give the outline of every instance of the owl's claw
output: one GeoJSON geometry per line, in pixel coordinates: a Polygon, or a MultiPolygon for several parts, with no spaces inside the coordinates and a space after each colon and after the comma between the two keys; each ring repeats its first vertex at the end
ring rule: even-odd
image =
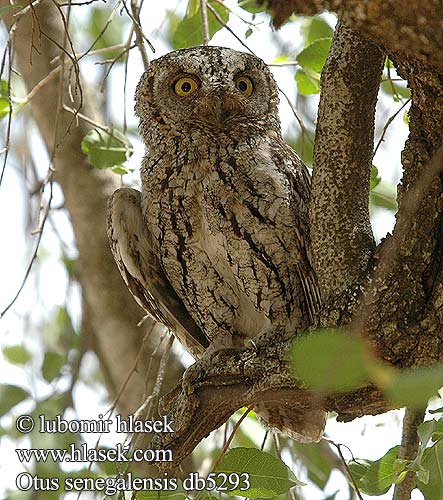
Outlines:
{"type": "Polygon", "coordinates": [[[182,387],[185,394],[188,395],[193,394],[195,386],[201,385],[205,378],[205,370],[203,366],[201,366],[200,360],[193,365],[188,368],[184,373],[182,379],[182,387]]]}
{"type": "Polygon", "coordinates": [[[200,387],[211,385],[229,385],[237,383],[244,380],[244,373],[240,359],[247,349],[226,348],[215,351],[208,352],[185,371],[182,380],[182,385],[183,389],[186,394],[191,394],[200,387]]]}

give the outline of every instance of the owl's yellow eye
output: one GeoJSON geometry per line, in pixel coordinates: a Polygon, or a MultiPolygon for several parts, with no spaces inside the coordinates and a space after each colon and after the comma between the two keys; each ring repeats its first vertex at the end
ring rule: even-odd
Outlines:
{"type": "Polygon", "coordinates": [[[253,85],[252,81],[249,77],[245,76],[238,76],[235,81],[237,89],[244,95],[248,97],[252,94],[253,90],[253,85]]]}
{"type": "Polygon", "coordinates": [[[187,77],[182,77],[177,80],[174,85],[174,90],[177,95],[182,97],[186,97],[192,95],[199,87],[199,83],[194,79],[190,77],[186,76],[187,77]]]}

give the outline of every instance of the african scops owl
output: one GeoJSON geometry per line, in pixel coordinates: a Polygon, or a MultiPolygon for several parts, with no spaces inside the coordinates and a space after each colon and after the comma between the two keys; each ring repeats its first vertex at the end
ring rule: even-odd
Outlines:
{"type": "MultiPolygon", "coordinates": [[[[141,169],[142,192],[127,188],[116,191],[110,200],[108,228],[112,251],[123,277],[134,296],[149,314],[172,330],[178,339],[195,358],[199,358],[209,349],[242,346],[255,336],[269,337],[269,342],[281,341],[310,326],[320,304],[319,292],[309,253],[308,201],[310,190],[310,178],[305,165],[282,139],[278,114],[278,89],[270,72],[262,60],[252,55],[221,47],[201,46],[176,51],[154,60],[141,79],[136,92],[136,113],[140,120],[139,128],[147,150],[141,169]]],[[[316,412],[303,416],[298,409],[280,406],[260,405],[259,412],[269,424],[299,439],[308,441],[320,439],[324,423],[324,413],[316,412]]]]}

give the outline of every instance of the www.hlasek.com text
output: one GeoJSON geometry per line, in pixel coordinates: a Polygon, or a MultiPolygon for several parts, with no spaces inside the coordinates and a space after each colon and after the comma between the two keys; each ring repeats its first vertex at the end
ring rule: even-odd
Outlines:
{"type": "Polygon", "coordinates": [[[77,446],[72,442],[67,449],[15,449],[16,453],[20,461],[28,463],[34,460],[37,462],[45,462],[49,460],[56,462],[86,462],[84,463],[94,462],[173,462],[173,455],[171,450],[154,449],[137,449],[131,450],[121,444],[117,444],[114,448],[89,448],[86,443],[77,446]]]}

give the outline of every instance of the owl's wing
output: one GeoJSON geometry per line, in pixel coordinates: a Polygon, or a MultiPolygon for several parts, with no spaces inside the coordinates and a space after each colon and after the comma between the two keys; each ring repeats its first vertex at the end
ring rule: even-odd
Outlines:
{"type": "Polygon", "coordinates": [[[308,207],[311,190],[311,176],[306,165],[291,147],[283,142],[283,148],[287,153],[287,161],[284,166],[293,192],[300,201],[303,206],[303,210],[300,210],[298,214],[299,218],[298,222],[300,233],[299,243],[305,254],[307,260],[303,260],[297,265],[297,269],[303,289],[305,301],[310,319],[314,321],[321,306],[321,297],[315,273],[312,266],[312,259],[310,251],[310,237],[308,207]]]}
{"type": "Polygon", "coordinates": [[[130,291],[139,304],[152,318],[168,327],[191,354],[199,358],[210,344],[208,340],[189,314],[170,283],[162,268],[152,243],[152,237],[144,222],[141,207],[141,193],[135,189],[121,188],[114,192],[108,203],[107,230],[112,253],[122,276],[130,291]]]}

